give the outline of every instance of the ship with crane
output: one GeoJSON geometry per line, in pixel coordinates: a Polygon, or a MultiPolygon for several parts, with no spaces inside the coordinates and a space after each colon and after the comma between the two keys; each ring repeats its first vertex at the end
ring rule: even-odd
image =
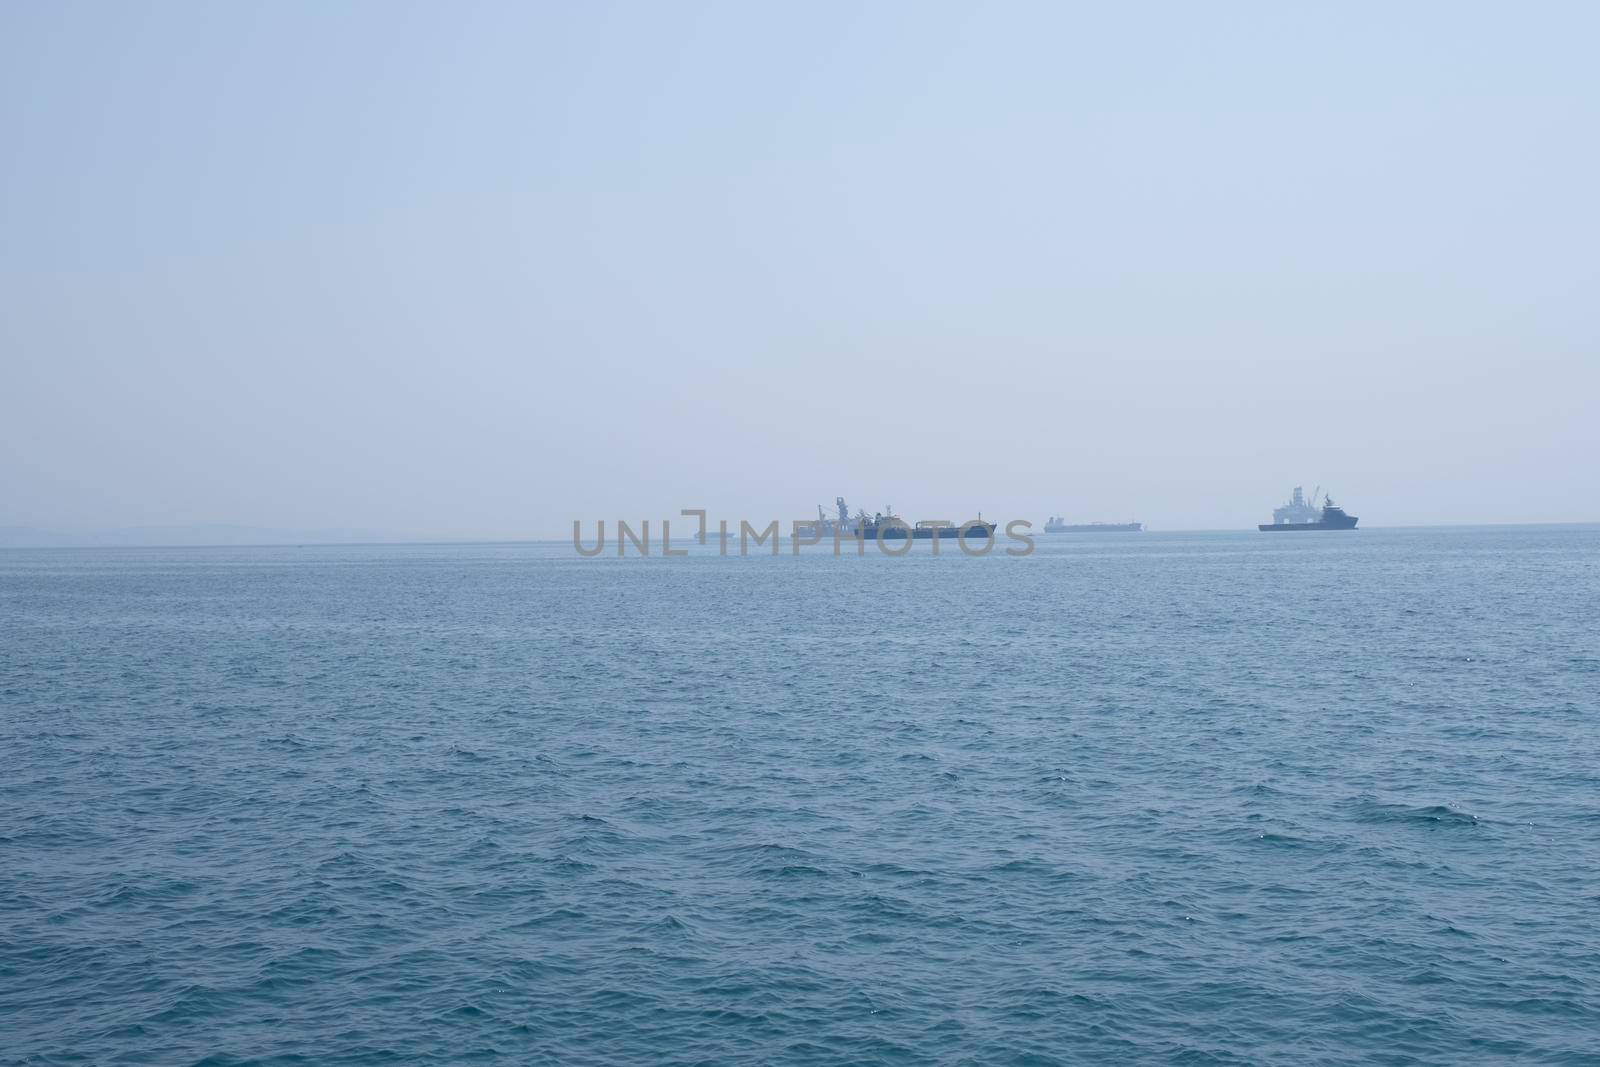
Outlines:
{"type": "Polygon", "coordinates": [[[844,497],[838,496],[835,503],[838,518],[830,518],[826,516],[822,505],[817,505],[818,516],[817,525],[821,537],[828,538],[836,535],[842,538],[859,536],[857,532],[869,521],[863,509],[855,517],[851,516],[844,497]]]}

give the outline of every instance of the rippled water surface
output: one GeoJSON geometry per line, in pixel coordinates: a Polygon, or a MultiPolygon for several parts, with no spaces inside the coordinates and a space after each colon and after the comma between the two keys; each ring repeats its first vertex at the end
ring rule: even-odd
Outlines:
{"type": "Polygon", "coordinates": [[[867,1062],[1596,1062],[1600,1048],[1600,528],[1535,528],[1299,534],[1057,536],[1028,559],[970,559],[918,545],[910,558],[577,559],[570,545],[0,551],[0,1063],[867,1062]]]}

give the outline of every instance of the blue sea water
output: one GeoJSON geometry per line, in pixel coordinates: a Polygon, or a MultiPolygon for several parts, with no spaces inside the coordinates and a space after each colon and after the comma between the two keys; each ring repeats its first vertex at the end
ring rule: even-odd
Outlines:
{"type": "Polygon", "coordinates": [[[0,1063],[64,1063],[1323,1063],[1600,1062],[1600,527],[1055,537],[1024,560],[917,548],[907,557],[577,558],[571,545],[0,551],[0,1063]]]}

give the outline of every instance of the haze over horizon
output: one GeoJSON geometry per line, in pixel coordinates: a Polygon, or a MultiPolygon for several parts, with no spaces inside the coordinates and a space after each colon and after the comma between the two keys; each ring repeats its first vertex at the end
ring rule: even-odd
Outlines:
{"type": "Polygon", "coordinates": [[[1158,529],[1248,528],[1299,485],[1324,487],[1369,525],[1600,521],[1599,435],[1596,282],[1600,9],[1576,3],[1198,7],[598,5],[123,6],[63,3],[0,10],[0,233],[0,526],[70,531],[212,525],[369,531],[387,539],[564,539],[574,520],[658,519],[695,506],[727,518],[806,518],[835,498],[916,518],[1141,520],[1158,529]]]}

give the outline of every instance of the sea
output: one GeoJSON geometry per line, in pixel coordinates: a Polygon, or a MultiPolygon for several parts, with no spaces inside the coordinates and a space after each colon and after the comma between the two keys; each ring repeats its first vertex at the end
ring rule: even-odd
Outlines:
{"type": "Polygon", "coordinates": [[[1041,536],[1032,555],[974,557],[921,542],[901,557],[794,553],[581,558],[569,543],[0,551],[0,1064],[1322,1064],[1600,1063],[1600,526],[1041,536]]]}

